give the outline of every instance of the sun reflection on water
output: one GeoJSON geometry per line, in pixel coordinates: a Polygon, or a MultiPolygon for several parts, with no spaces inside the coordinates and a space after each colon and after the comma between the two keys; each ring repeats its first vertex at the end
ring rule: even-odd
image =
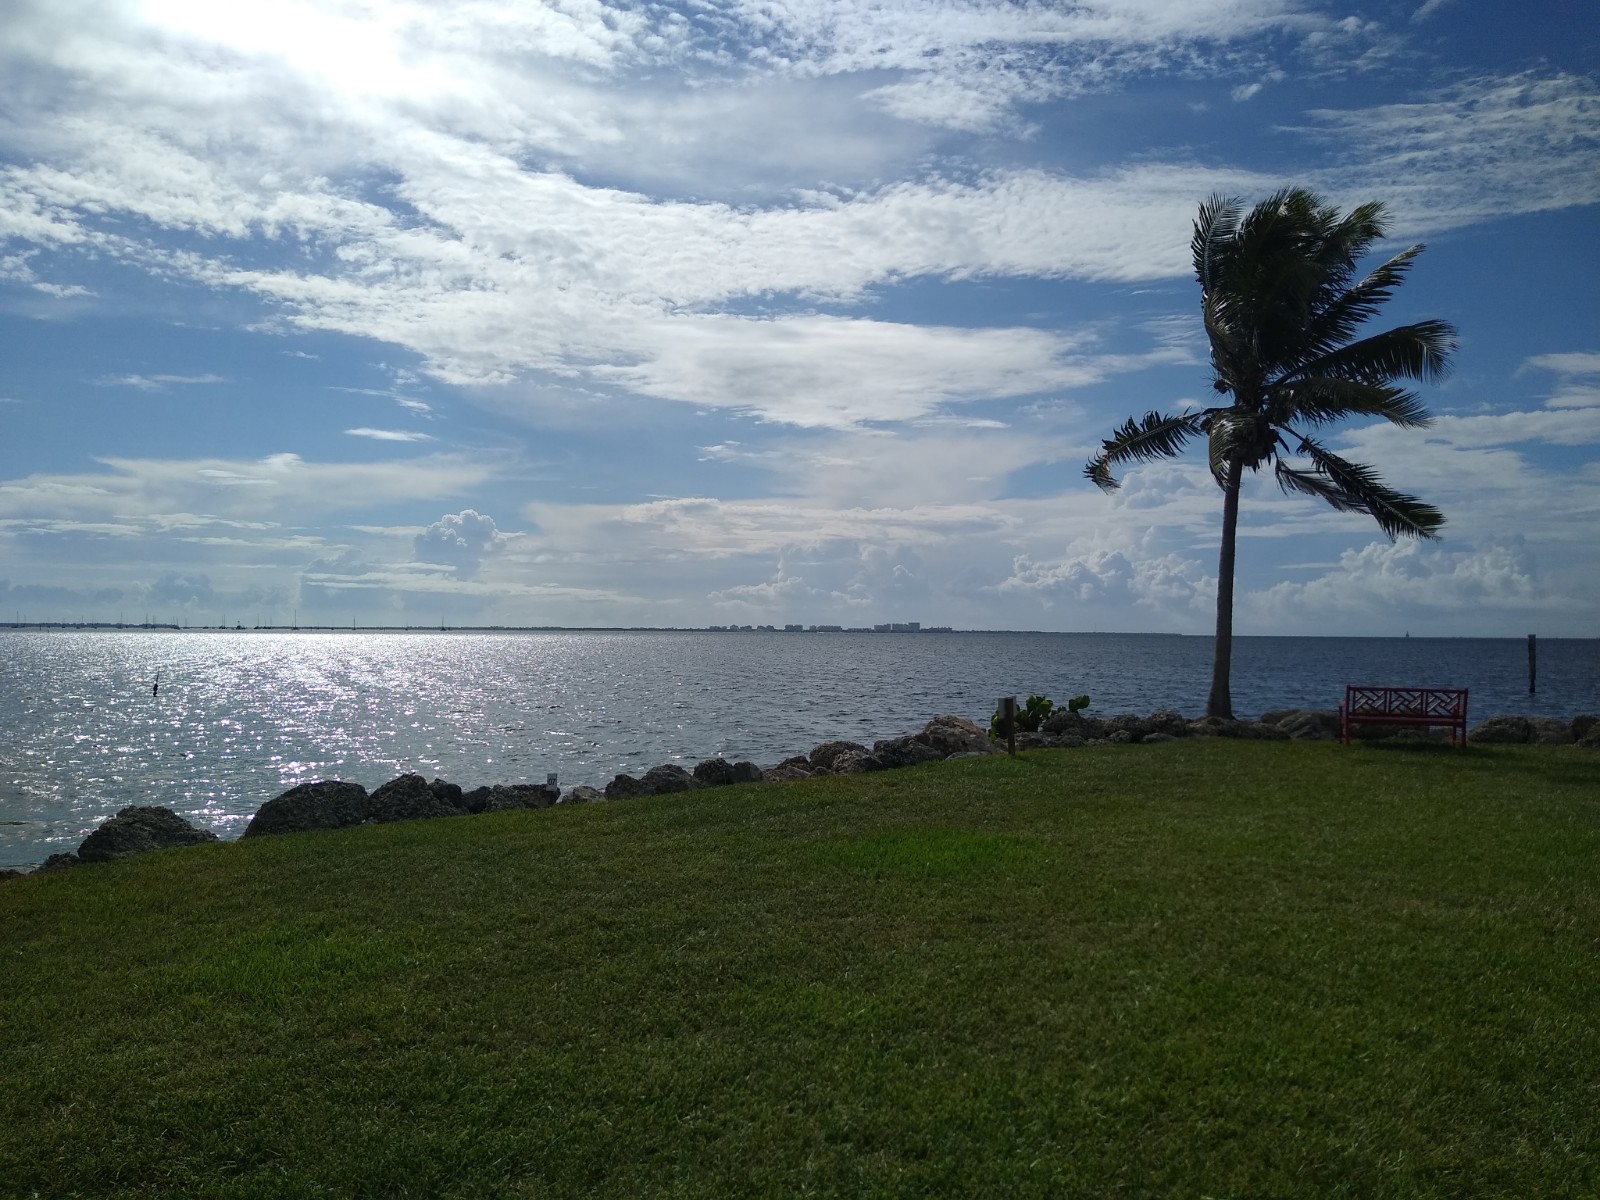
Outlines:
{"type": "MultiPolygon", "coordinates": [[[[559,776],[563,785],[603,783],[621,770],[721,755],[769,764],[831,738],[873,739],[911,731],[935,713],[952,712],[984,720],[999,694],[1092,694],[1097,713],[1170,707],[1197,714],[1209,673],[1210,639],[1131,635],[727,635],[684,633],[337,633],[0,631],[0,866],[35,863],[55,850],[70,849],[101,820],[128,804],[162,804],[231,838],[263,802],[300,781],[340,777],[372,788],[405,771],[440,776],[465,787],[559,776]]],[[[1536,703],[1523,698],[1522,646],[1512,639],[1238,639],[1235,704],[1245,712],[1299,705],[1333,707],[1345,683],[1377,673],[1396,682],[1473,687],[1473,713],[1600,710],[1600,642],[1569,642],[1550,647],[1536,703]]]]}

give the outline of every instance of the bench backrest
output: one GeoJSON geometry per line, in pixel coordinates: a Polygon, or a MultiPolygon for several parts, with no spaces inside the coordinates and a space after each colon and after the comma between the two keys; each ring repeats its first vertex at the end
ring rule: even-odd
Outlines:
{"type": "Polygon", "coordinates": [[[1348,685],[1346,695],[1346,711],[1353,716],[1368,715],[1385,715],[1419,717],[1460,718],[1466,712],[1468,691],[1464,689],[1377,687],[1348,685]]]}

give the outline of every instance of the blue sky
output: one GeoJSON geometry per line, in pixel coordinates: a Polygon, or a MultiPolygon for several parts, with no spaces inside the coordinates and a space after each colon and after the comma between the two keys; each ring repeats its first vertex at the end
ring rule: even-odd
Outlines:
{"type": "Polygon", "coordinates": [[[1213,618],[1220,495],[1197,457],[1130,471],[1115,498],[1082,479],[1083,461],[1129,415],[1204,401],[1208,369],[1187,245],[1198,202],[1219,191],[1251,202],[1292,183],[1342,206],[1382,199],[1393,221],[1384,252],[1428,244],[1386,320],[1449,319],[1462,334],[1451,377],[1424,395],[1440,419],[1427,431],[1349,424],[1331,442],[1447,513],[1442,541],[1392,543],[1370,522],[1252,482],[1244,500],[1236,609],[1239,633],[1600,636],[1600,15],[1590,0],[1321,3],[1289,0],[1094,0],[1080,5],[706,0],[681,5],[317,0],[9,0],[0,47],[0,616],[39,619],[612,625],[924,622],[962,627],[1208,632],[1213,618]]]}

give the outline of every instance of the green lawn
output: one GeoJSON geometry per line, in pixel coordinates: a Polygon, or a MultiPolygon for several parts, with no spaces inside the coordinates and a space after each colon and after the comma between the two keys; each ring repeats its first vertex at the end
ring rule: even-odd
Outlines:
{"type": "Polygon", "coordinates": [[[1574,748],[1411,748],[1190,740],[933,764],[906,771],[204,846],[0,885],[0,1196],[549,1196],[857,1195],[1327,1197],[1594,1196],[1600,1179],[1600,755],[1574,748]]]}

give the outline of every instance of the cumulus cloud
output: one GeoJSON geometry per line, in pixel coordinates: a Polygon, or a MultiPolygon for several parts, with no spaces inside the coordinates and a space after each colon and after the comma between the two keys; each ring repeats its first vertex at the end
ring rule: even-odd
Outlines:
{"type": "Polygon", "coordinates": [[[509,538],[497,528],[493,518],[471,509],[465,509],[458,513],[445,515],[417,535],[414,542],[414,558],[421,563],[450,567],[458,578],[469,579],[477,573],[487,559],[501,550],[509,538]]]}
{"type": "Polygon", "coordinates": [[[1146,610],[1157,627],[1166,623],[1162,618],[1180,617],[1186,625],[1196,612],[1202,612],[1215,601],[1215,578],[1207,578],[1195,562],[1173,553],[1158,556],[1140,555],[1130,558],[1130,551],[1099,549],[1068,558],[1042,561],[1023,554],[1014,560],[1012,574],[997,585],[998,593],[1030,596],[1046,607],[1072,606],[1105,612],[1126,604],[1146,610]]]}
{"type": "Polygon", "coordinates": [[[1571,596],[1546,588],[1534,552],[1522,539],[1515,537],[1464,550],[1428,545],[1412,540],[1373,543],[1340,553],[1337,567],[1305,582],[1282,582],[1239,599],[1246,620],[1304,633],[1347,633],[1405,629],[1408,623],[1440,619],[1450,623],[1468,616],[1477,628],[1504,631],[1500,622],[1574,612],[1571,596]]]}

